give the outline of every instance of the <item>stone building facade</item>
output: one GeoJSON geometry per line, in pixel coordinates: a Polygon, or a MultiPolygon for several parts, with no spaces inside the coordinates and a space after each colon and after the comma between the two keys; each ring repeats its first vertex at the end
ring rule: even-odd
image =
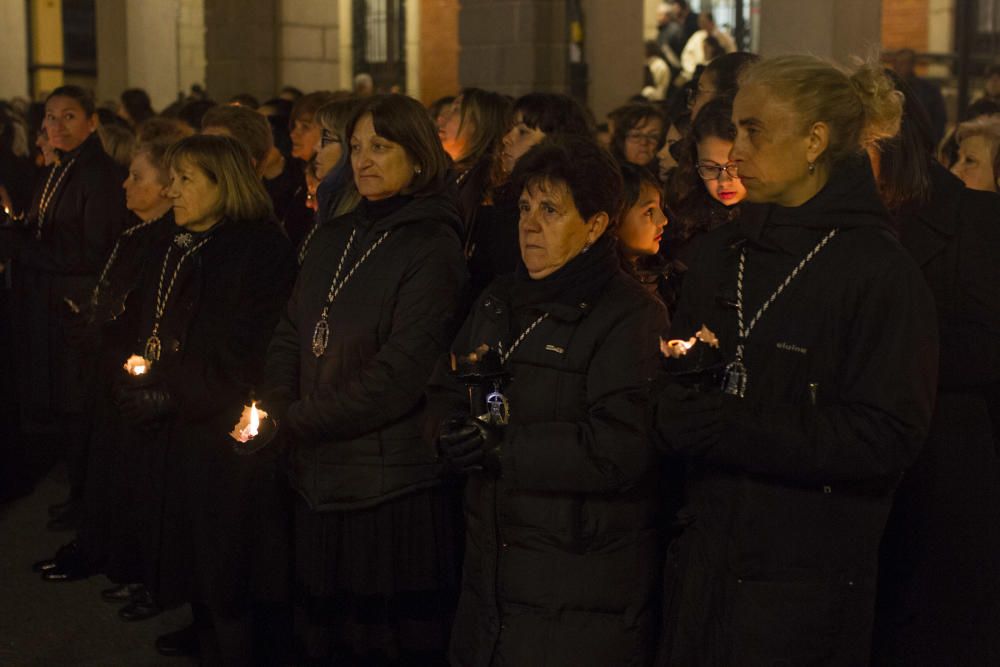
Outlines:
{"type": "MultiPolygon", "coordinates": [[[[515,96],[531,90],[561,91],[585,90],[586,100],[599,118],[642,88],[643,39],[655,33],[655,13],[660,0],[95,0],[97,61],[94,87],[100,99],[113,99],[124,87],[146,87],[158,109],[195,83],[204,86],[216,100],[246,91],[266,99],[286,84],[306,90],[350,88],[358,66],[358,41],[385,27],[359,19],[358,8],[377,18],[390,4],[398,8],[402,51],[405,55],[403,89],[426,102],[475,84],[515,96]],[[578,10],[583,18],[582,66],[570,67],[570,21],[578,10]]],[[[883,44],[889,49],[908,44],[918,50],[950,50],[948,19],[957,0],[744,0],[753,9],[755,46],[764,55],[790,51],[807,52],[840,60],[872,52],[883,44]]],[[[42,92],[61,82],[57,71],[28,71],[39,60],[38,49],[61,39],[52,14],[63,0],[0,0],[0,21],[7,40],[0,56],[0,98],[42,92]]],[[[43,58],[61,58],[54,49],[43,58]]]]}

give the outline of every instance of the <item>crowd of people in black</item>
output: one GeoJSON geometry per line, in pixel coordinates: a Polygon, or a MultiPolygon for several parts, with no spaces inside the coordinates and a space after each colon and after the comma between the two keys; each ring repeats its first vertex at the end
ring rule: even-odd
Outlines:
{"type": "Polygon", "coordinates": [[[661,101],[633,100],[599,123],[568,95],[535,92],[516,99],[474,87],[427,107],[402,94],[285,91],[262,104],[247,94],[216,105],[201,91],[157,115],[143,90],[126,90],[114,112],[74,85],[57,88],[41,104],[0,106],[0,250],[4,278],[2,490],[6,500],[29,492],[32,450],[41,441],[59,442],[70,474],[71,497],[51,510],[50,528],[76,531],[63,547],[32,565],[43,580],[58,583],[104,574],[113,584],[101,594],[129,622],[190,604],[192,624],[157,639],[157,651],[224,665],[991,665],[1000,659],[1000,322],[999,107],[987,98],[941,143],[912,77],[869,64],[848,71],[812,56],[759,57],[736,51],[715,56],[661,101]]]}

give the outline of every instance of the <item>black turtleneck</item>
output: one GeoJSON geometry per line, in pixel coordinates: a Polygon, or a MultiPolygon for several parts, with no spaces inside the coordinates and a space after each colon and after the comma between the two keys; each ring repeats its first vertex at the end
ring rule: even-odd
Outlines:
{"type": "Polygon", "coordinates": [[[363,218],[371,222],[377,222],[386,218],[400,210],[415,199],[411,195],[397,194],[387,198],[378,200],[370,200],[364,197],[359,206],[363,218]]]}

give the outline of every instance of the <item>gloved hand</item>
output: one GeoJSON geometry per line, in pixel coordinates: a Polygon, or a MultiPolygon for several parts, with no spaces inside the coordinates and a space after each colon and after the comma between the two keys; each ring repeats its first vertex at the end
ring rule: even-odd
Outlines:
{"type": "Polygon", "coordinates": [[[138,387],[127,387],[118,393],[118,404],[123,417],[127,423],[137,427],[150,427],[166,420],[173,416],[176,411],[176,404],[168,389],[159,383],[146,386],[138,387]]]}
{"type": "Polygon", "coordinates": [[[662,382],[653,386],[651,398],[654,414],[654,429],[658,444],[665,453],[687,456],[701,456],[716,443],[724,430],[723,413],[724,394],[717,389],[707,392],[685,387],[672,382],[662,382]]]}
{"type": "Polygon", "coordinates": [[[442,425],[437,441],[438,451],[445,464],[447,470],[455,474],[467,474],[474,471],[484,471],[491,476],[499,477],[501,472],[501,444],[503,435],[501,427],[494,426],[472,417],[447,419],[442,425]]]}

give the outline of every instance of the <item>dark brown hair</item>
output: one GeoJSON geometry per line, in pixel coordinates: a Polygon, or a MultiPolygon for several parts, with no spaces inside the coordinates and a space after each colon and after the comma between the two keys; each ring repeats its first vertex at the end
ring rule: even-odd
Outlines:
{"type": "Polygon", "coordinates": [[[92,94],[79,86],[73,85],[66,85],[55,88],[46,98],[46,103],[56,97],[66,97],[75,100],[82,108],[88,118],[96,113],[96,105],[92,94]]]}
{"type": "Polygon", "coordinates": [[[527,152],[516,164],[511,180],[514,194],[519,197],[525,187],[547,183],[565,185],[573,198],[574,204],[584,220],[602,211],[609,215],[609,230],[616,228],[622,211],[623,195],[623,182],[621,170],[617,161],[592,138],[556,134],[546,138],[527,152]]]}
{"type": "Polygon", "coordinates": [[[348,140],[347,149],[350,153],[350,140],[357,124],[366,114],[371,114],[375,131],[378,135],[401,145],[409,156],[420,169],[405,192],[419,197],[438,193],[444,189],[451,160],[444,151],[435,126],[422,105],[410,97],[399,94],[380,94],[364,99],[347,125],[344,136],[348,140]]]}

